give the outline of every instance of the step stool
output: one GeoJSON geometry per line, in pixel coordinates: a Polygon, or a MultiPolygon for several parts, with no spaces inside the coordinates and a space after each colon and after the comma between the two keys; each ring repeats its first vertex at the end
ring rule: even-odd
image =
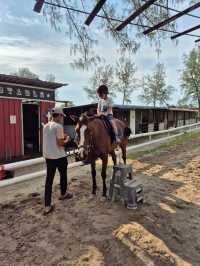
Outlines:
{"type": "Polygon", "coordinates": [[[132,179],[133,176],[132,167],[131,165],[127,165],[119,164],[121,165],[117,165],[113,166],[113,173],[112,177],[110,181],[109,198],[112,201],[114,197],[114,200],[125,197],[124,196],[124,185],[126,181],[132,179]]]}
{"type": "Polygon", "coordinates": [[[138,205],[142,204],[143,202],[143,190],[142,186],[138,181],[132,180],[128,180],[124,185],[124,202],[128,209],[137,209],[138,205]]]}

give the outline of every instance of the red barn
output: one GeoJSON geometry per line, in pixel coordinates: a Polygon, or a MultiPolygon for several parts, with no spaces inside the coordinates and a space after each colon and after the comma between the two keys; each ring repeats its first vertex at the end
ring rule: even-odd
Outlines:
{"type": "Polygon", "coordinates": [[[46,115],[49,109],[53,108],[55,104],[55,89],[64,86],[65,84],[43,81],[38,79],[31,79],[8,75],[0,74],[0,163],[22,158],[28,158],[41,153],[42,151],[42,123],[46,123],[47,119],[46,115]]]}

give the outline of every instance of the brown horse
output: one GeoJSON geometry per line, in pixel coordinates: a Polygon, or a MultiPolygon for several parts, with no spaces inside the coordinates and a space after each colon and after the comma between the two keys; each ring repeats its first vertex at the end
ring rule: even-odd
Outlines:
{"type": "MultiPolygon", "coordinates": [[[[111,137],[102,120],[96,117],[88,117],[83,113],[77,121],[76,130],[76,141],[79,148],[79,156],[80,160],[84,160],[91,164],[91,169],[93,185],[92,188],[92,194],[96,194],[97,185],[96,184],[96,161],[99,157],[102,161],[102,169],[101,174],[103,182],[103,197],[106,197],[107,188],[106,187],[106,173],[109,153],[112,157],[113,163],[116,164],[116,156],[115,151],[116,145],[112,143],[111,137]]],[[[128,141],[128,137],[131,135],[131,130],[126,126],[124,122],[116,119],[116,125],[118,129],[119,134],[121,137],[121,141],[119,145],[122,151],[122,157],[125,164],[126,162],[126,149],[128,141]]]]}

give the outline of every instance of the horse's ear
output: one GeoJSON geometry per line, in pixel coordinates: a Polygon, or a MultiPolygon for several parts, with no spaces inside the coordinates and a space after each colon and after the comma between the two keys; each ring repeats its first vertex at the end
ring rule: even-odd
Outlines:
{"type": "Polygon", "coordinates": [[[81,114],[79,121],[81,121],[81,123],[87,125],[88,121],[88,119],[87,112],[85,112],[81,114]]]}
{"type": "Polygon", "coordinates": [[[78,123],[79,119],[79,117],[74,115],[70,115],[70,118],[76,123],[78,123]]]}

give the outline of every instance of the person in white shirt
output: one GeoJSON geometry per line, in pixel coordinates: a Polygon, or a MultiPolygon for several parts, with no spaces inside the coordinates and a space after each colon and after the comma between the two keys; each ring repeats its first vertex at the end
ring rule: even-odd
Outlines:
{"type": "Polygon", "coordinates": [[[43,156],[46,160],[47,172],[45,187],[45,207],[44,214],[48,214],[53,210],[53,206],[51,205],[52,187],[56,169],[58,169],[60,176],[60,185],[61,193],[60,200],[69,199],[73,197],[71,193],[67,191],[67,167],[68,163],[64,147],[69,140],[69,137],[64,134],[63,123],[65,114],[64,114],[62,109],[56,108],[52,112],[52,119],[44,126],[43,133],[43,156]]]}

